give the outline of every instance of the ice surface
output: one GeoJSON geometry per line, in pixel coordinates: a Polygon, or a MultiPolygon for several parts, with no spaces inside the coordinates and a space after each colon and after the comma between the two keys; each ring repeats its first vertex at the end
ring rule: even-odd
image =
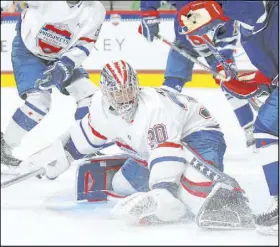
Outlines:
{"type": "MultiPolygon", "coordinates": [[[[132,226],[111,218],[109,213],[113,204],[77,204],[73,203],[75,178],[75,167],[73,167],[55,181],[34,178],[12,186],[1,191],[1,244],[6,245],[139,245],[278,245],[278,237],[261,236],[255,230],[238,231],[208,231],[200,229],[192,222],[187,222],[161,226],[132,226]]],[[[261,157],[245,147],[245,138],[243,130],[240,128],[231,108],[220,89],[185,89],[185,93],[195,97],[205,104],[221,124],[224,131],[228,147],[225,157],[225,172],[234,176],[247,192],[253,210],[257,213],[262,212],[270,204],[270,199],[260,164],[261,157]]],[[[21,147],[16,151],[20,158],[24,158],[50,143],[67,129],[73,122],[73,116],[75,109],[74,100],[70,97],[64,96],[55,91],[53,95],[53,100],[50,113],[37,129],[33,131],[24,140],[21,147]]],[[[3,131],[15,110],[22,102],[18,96],[15,89],[1,88],[1,130],[3,131]]],[[[119,152],[117,148],[111,148],[106,152],[110,153],[119,152]]],[[[8,178],[2,176],[0,180],[8,178]]]]}

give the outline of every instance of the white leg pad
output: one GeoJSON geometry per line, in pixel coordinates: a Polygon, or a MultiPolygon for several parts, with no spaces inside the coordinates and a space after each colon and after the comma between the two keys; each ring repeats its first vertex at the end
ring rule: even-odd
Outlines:
{"type": "Polygon", "coordinates": [[[114,176],[112,182],[112,187],[114,191],[115,192],[119,194],[126,195],[130,195],[137,192],[137,190],[135,190],[124,176],[122,173],[121,168],[114,176]]]}
{"type": "MultiPolygon", "coordinates": [[[[193,184],[200,185],[206,183],[211,183],[211,180],[207,178],[203,175],[201,174],[190,165],[187,165],[187,166],[181,180],[181,182],[178,189],[177,196],[188,208],[192,213],[196,215],[199,211],[204,202],[205,202],[206,198],[207,197],[195,190],[195,187],[192,187],[193,184]],[[192,185],[190,187],[186,186],[184,182],[182,180],[184,179],[188,179],[188,184],[192,185]]],[[[201,187],[196,187],[199,188],[201,187]]]]}

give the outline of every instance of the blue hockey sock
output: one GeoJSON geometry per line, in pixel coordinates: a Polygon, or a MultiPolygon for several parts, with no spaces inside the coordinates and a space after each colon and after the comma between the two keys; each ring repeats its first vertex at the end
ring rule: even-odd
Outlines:
{"type": "Polygon", "coordinates": [[[279,163],[280,162],[277,161],[273,162],[263,165],[263,169],[268,187],[269,189],[270,195],[273,196],[278,195],[279,191],[278,179],[279,169],[279,163]]]}
{"type": "Polygon", "coordinates": [[[181,92],[183,87],[184,87],[184,85],[186,81],[185,79],[173,77],[166,77],[164,82],[163,85],[164,87],[168,87],[173,89],[177,91],[177,92],[181,92]]]}
{"type": "Polygon", "coordinates": [[[236,98],[233,96],[229,95],[229,94],[224,92],[227,99],[231,105],[237,118],[239,123],[241,127],[247,127],[248,125],[249,124],[253,122],[254,118],[253,112],[248,102],[248,100],[244,100],[236,98]]]}
{"type": "Polygon", "coordinates": [[[5,140],[9,146],[14,147],[15,147],[19,146],[22,140],[27,133],[35,127],[37,126],[40,121],[44,118],[47,113],[41,110],[29,102],[27,100],[24,105],[17,109],[9,123],[4,134],[5,134],[5,140]]]}

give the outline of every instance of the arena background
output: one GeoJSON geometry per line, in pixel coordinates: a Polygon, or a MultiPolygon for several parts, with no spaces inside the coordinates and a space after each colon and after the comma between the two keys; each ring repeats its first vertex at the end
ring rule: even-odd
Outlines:
{"type": "MultiPolygon", "coordinates": [[[[104,64],[111,60],[123,59],[130,63],[137,70],[141,86],[160,86],[164,79],[164,72],[169,50],[168,46],[157,40],[153,43],[149,43],[137,32],[140,21],[139,1],[101,1],[104,5],[107,11],[106,19],[97,42],[95,50],[90,55],[83,65],[90,75],[90,79],[96,84],[98,84],[100,71],[104,64]]],[[[15,87],[15,81],[11,61],[12,40],[15,34],[15,25],[20,14],[19,12],[11,13],[6,12],[1,14],[1,87],[15,87]]],[[[173,20],[176,12],[169,6],[163,2],[160,12],[161,17],[160,32],[163,36],[171,41],[175,40],[174,39],[173,20]]],[[[205,88],[213,88],[217,87],[211,74],[195,65],[192,81],[186,84],[186,87],[205,88]]],[[[239,43],[234,53],[239,71],[245,71],[256,70],[250,62],[239,43]]],[[[205,63],[204,59],[200,60],[205,63]]]]}

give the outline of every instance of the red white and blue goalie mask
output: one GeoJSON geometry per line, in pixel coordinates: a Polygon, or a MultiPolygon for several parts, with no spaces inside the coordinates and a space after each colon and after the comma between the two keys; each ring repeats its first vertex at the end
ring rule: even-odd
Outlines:
{"type": "Polygon", "coordinates": [[[222,7],[215,1],[193,1],[181,8],[177,16],[179,24],[182,29],[181,34],[192,35],[202,35],[207,33],[211,30],[215,29],[219,26],[230,20],[229,18],[225,16],[222,7]]]}
{"type": "Polygon", "coordinates": [[[105,65],[101,73],[101,78],[100,85],[103,96],[104,101],[116,111],[118,115],[128,122],[132,122],[134,116],[136,111],[139,99],[139,85],[136,71],[127,63],[121,60],[116,62],[112,62],[105,65]]]}

